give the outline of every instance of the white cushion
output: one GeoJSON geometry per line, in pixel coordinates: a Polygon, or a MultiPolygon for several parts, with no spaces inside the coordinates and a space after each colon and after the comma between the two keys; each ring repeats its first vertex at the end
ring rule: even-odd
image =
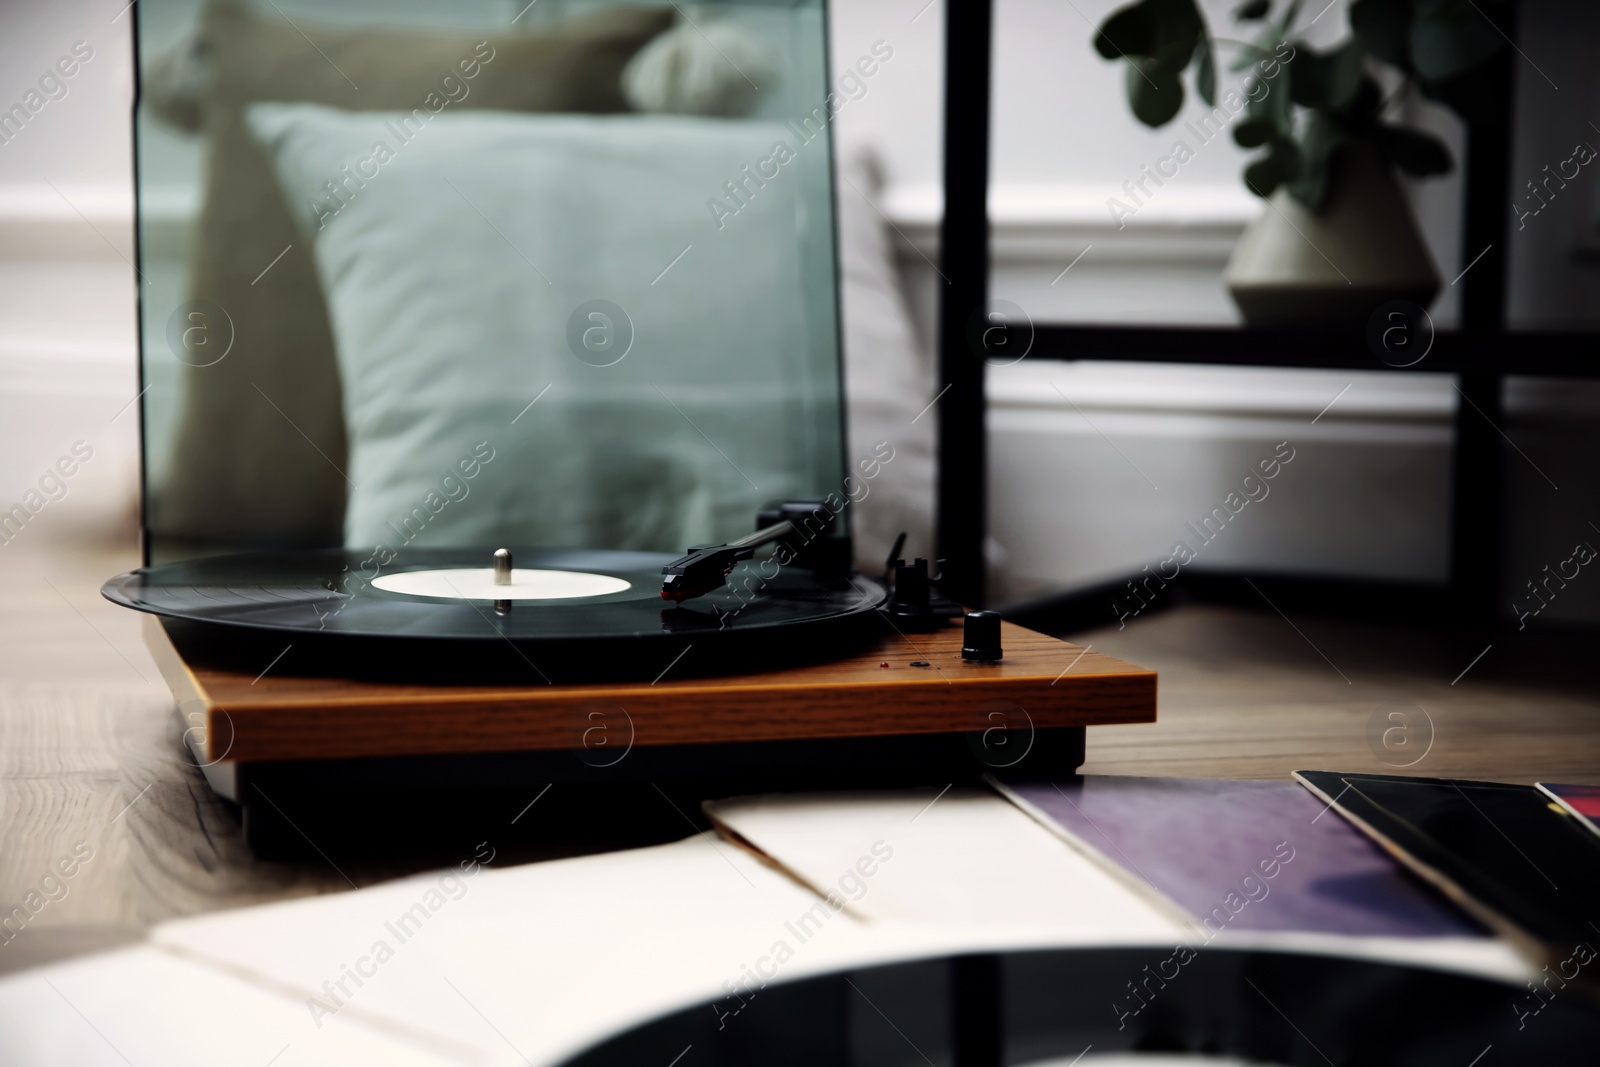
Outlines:
{"type": "Polygon", "coordinates": [[[779,63],[760,37],[739,26],[723,21],[701,21],[682,22],[658,35],[631,59],[620,76],[625,97],[636,110],[649,113],[710,115],[738,117],[754,114],[765,91],[780,77],[779,63]]]}
{"type": "Polygon", "coordinates": [[[831,240],[824,204],[827,159],[821,140],[806,146],[777,122],[674,117],[539,115],[481,112],[439,113],[405,142],[394,114],[346,112],[314,105],[260,104],[248,112],[252,131],[272,153],[287,198],[312,237],[337,343],[351,456],[345,542],[355,546],[404,543],[396,527],[425,505],[432,518],[413,542],[420,545],[552,544],[675,551],[749,530],[759,503],[776,498],[838,491],[842,471],[831,240]],[[579,359],[568,344],[568,320],[580,305],[599,298],[624,308],[636,335],[625,359],[604,368],[579,359]],[[734,216],[718,219],[707,201],[731,202],[723,184],[772,155],[780,140],[796,153],[734,216]],[[483,441],[495,452],[463,498],[437,508],[442,480],[483,441]],[[325,185],[346,166],[365,178],[334,212],[325,185]],[[366,163],[380,141],[394,154],[388,163],[366,163]]]}

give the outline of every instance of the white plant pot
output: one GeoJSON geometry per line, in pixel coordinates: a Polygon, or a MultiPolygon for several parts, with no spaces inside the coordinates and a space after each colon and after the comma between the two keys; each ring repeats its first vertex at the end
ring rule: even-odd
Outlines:
{"type": "Polygon", "coordinates": [[[1380,305],[1399,298],[1427,308],[1440,288],[1440,280],[1400,183],[1369,146],[1359,145],[1342,152],[1333,165],[1331,194],[1321,213],[1314,213],[1280,187],[1266,203],[1262,214],[1243,233],[1224,272],[1228,290],[1249,325],[1275,325],[1342,320],[1364,322],[1380,305]]]}

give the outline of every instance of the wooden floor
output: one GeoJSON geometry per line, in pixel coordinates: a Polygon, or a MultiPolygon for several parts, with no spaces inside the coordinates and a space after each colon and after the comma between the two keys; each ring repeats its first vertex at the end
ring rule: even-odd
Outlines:
{"type": "Polygon", "coordinates": [[[1542,780],[1600,784],[1600,656],[1593,633],[1535,627],[1479,638],[1409,628],[1400,602],[1389,625],[1284,616],[1265,604],[1257,611],[1205,604],[1180,607],[1128,625],[1068,635],[1073,640],[1159,671],[1158,723],[1151,727],[1103,727],[1090,731],[1085,772],[1240,778],[1279,778],[1301,768],[1487,779],[1526,783],[1542,780]]]}
{"type": "MultiPolygon", "coordinates": [[[[179,754],[170,698],[139,638],[137,618],[100,600],[99,582],[136,561],[132,546],[27,545],[22,539],[0,548],[0,906],[8,911],[31,891],[53,897],[0,952],[0,972],[137,939],[149,925],[171,917],[369,884],[439,863],[433,856],[287,863],[256,861],[242,844],[237,816],[179,754]],[[56,862],[82,841],[94,857],[65,883],[45,882],[56,862]]],[[[1071,635],[1073,639],[1160,671],[1160,722],[1152,725],[1091,728],[1086,772],[1272,778],[1302,768],[1405,772],[1529,782],[1538,779],[1600,783],[1600,656],[1562,636],[1533,628],[1473,645],[1405,628],[1403,604],[1396,604],[1393,627],[1280,617],[1275,611],[1192,605],[1141,619],[1128,627],[1071,635]]]]}

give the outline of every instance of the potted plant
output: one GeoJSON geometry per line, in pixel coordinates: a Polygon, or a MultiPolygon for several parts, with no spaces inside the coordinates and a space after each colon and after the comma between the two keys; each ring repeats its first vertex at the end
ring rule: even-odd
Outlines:
{"type": "Polygon", "coordinates": [[[1390,121],[1394,108],[1413,92],[1448,106],[1469,123],[1501,116],[1506,105],[1477,73],[1506,46],[1504,37],[1485,12],[1509,0],[1357,0],[1349,5],[1350,34],[1339,46],[1318,53],[1299,37],[1328,7],[1301,26],[1302,0],[1290,0],[1276,13],[1274,0],[1247,0],[1233,12],[1236,22],[1255,28],[1252,41],[1215,38],[1194,0],[1139,0],[1112,13],[1095,34],[1094,46],[1103,57],[1127,64],[1127,93],[1133,114],[1147,126],[1160,127],[1177,117],[1185,101],[1184,73],[1193,68],[1194,91],[1213,111],[1200,121],[1206,130],[1226,126],[1239,146],[1261,151],[1242,172],[1246,188],[1267,201],[1267,210],[1242,234],[1225,274],[1231,294],[1248,323],[1363,318],[1387,299],[1406,299],[1426,307],[1438,290],[1440,281],[1394,172],[1423,177],[1445,174],[1454,166],[1447,146],[1431,134],[1390,121]],[[1245,73],[1240,88],[1228,90],[1219,106],[1216,68],[1219,45],[1238,52],[1232,70],[1245,73]]]}

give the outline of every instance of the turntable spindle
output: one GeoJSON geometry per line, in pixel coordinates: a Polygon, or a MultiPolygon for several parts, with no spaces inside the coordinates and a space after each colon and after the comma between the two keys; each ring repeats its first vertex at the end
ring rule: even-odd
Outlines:
{"type": "MultiPolygon", "coordinates": [[[[512,556],[508,549],[502,548],[495,551],[493,558],[493,577],[495,586],[508,586],[512,584],[512,556]]],[[[496,600],[493,605],[497,614],[506,615],[511,611],[512,604],[511,600],[496,600]]]]}

